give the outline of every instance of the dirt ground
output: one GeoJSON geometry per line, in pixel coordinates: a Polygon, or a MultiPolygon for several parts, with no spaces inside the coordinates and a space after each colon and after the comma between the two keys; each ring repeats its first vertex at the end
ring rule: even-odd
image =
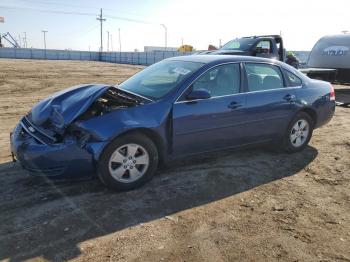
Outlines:
{"type": "MultiPolygon", "coordinates": [[[[338,107],[334,118],[329,124],[315,131],[310,144],[303,152],[291,155],[258,149],[222,152],[174,163],[169,167],[160,171],[151,183],[137,190],[119,193],[106,190],[97,179],[81,182],[52,183],[48,180],[30,177],[15,163],[11,163],[9,147],[9,133],[18,121],[36,102],[55,91],[77,84],[95,82],[118,83],[143,67],[92,62],[16,60],[0,60],[0,260],[17,261],[29,260],[36,261],[60,261],[64,260],[87,261],[336,261],[350,261],[350,108],[338,107]]],[[[345,89],[336,85],[337,89],[345,89]]]]}

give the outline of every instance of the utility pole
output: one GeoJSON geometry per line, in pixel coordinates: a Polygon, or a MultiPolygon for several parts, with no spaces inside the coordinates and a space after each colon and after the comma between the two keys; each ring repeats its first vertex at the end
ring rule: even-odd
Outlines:
{"type": "MultiPolygon", "coordinates": [[[[4,47],[4,45],[2,43],[2,36],[0,32],[0,48],[4,47]]],[[[1,16],[0,17],[0,23],[4,23],[5,22],[5,18],[1,16]]]]}
{"type": "Polygon", "coordinates": [[[103,18],[102,7],[100,10],[100,13],[99,17],[95,18],[99,21],[100,21],[100,52],[104,51],[103,50],[103,22],[107,20],[103,18]]]}
{"type": "Polygon", "coordinates": [[[21,36],[22,35],[18,34],[19,45],[20,49],[22,47],[22,43],[21,36]]]}
{"type": "Polygon", "coordinates": [[[111,46],[111,50],[113,53],[113,37],[111,33],[110,36],[110,40],[111,46]]]}
{"type": "Polygon", "coordinates": [[[121,39],[120,28],[118,28],[119,40],[119,50],[121,53],[121,39]]]}
{"type": "Polygon", "coordinates": [[[160,25],[164,28],[165,32],[165,47],[164,51],[166,51],[167,47],[167,27],[163,24],[160,25]]]}
{"type": "Polygon", "coordinates": [[[27,36],[26,32],[23,32],[24,36],[23,41],[24,39],[24,47],[27,48],[27,36]]]}
{"type": "Polygon", "coordinates": [[[42,32],[44,35],[44,48],[46,51],[46,34],[48,31],[46,30],[42,30],[42,32]]]}
{"type": "Polygon", "coordinates": [[[107,53],[109,50],[109,42],[110,36],[109,31],[105,31],[107,32],[107,53]]]}

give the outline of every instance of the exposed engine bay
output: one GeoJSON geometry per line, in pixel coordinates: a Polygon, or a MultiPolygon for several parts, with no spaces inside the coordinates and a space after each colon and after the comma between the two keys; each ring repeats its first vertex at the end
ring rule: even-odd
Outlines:
{"type": "Polygon", "coordinates": [[[137,99],[115,88],[110,88],[100,97],[94,102],[86,112],[79,117],[80,120],[84,120],[88,119],[92,117],[101,116],[107,113],[120,109],[132,107],[143,103],[137,99]]]}

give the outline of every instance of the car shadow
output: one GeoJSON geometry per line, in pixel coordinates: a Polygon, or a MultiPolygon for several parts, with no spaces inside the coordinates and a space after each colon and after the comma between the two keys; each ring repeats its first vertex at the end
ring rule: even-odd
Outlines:
{"type": "Polygon", "coordinates": [[[174,162],[167,168],[161,170],[150,183],[139,189],[127,192],[113,192],[104,188],[97,179],[80,182],[65,182],[55,183],[46,179],[27,176],[25,172],[17,164],[5,163],[0,165],[0,260],[16,261],[42,257],[48,260],[63,260],[75,258],[81,254],[78,244],[84,241],[116,232],[138,224],[155,220],[185,210],[235,195],[273,181],[294,175],[305,168],[317,155],[317,150],[309,145],[304,151],[296,154],[287,154],[268,151],[261,149],[254,149],[213,153],[208,155],[174,162]]]}

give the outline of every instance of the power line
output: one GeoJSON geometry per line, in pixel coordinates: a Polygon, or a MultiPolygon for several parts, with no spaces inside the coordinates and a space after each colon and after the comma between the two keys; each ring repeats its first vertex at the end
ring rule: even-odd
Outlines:
{"type": "Polygon", "coordinates": [[[34,3],[48,5],[55,5],[68,7],[79,8],[91,9],[95,9],[98,7],[90,7],[85,5],[83,6],[68,4],[59,3],[55,2],[48,2],[32,0],[17,0],[19,1],[27,3],[29,2],[34,3]]]}
{"type": "MultiPolygon", "coordinates": [[[[53,5],[70,7],[82,9],[82,8],[87,9],[95,9],[95,10],[100,7],[94,6],[88,6],[84,4],[84,6],[71,4],[65,4],[57,2],[50,1],[46,1],[30,0],[17,0],[19,1],[28,3],[29,2],[47,5],[53,5]]],[[[107,7],[101,7],[105,10],[132,15],[135,16],[139,16],[143,17],[145,16],[137,13],[136,13],[123,10],[106,8],[107,7]]]]}
{"type": "MultiPolygon", "coordinates": [[[[94,16],[97,14],[93,13],[85,12],[65,11],[51,10],[47,9],[35,8],[26,7],[10,6],[6,6],[0,5],[0,8],[6,9],[23,10],[28,10],[45,13],[52,13],[56,14],[73,15],[90,16],[94,16]]],[[[155,23],[143,20],[136,19],[119,16],[109,15],[105,15],[105,17],[113,19],[122,20],[130,22],[140,23],[147,24],[157,24],[155,23]]]]}
{"type": "Polygon", "coordinates": [[[151,22],[143,20],[129,18],[117,16],[109,15],[105,15],[105,17],[113,19],[122,20],[131,22],[140,23],[152,25],[155,25],[156,23],[151,22]]]}
{"type": "MultiPolygon", "coordinates": [[[[68,15],[92,16],[96,16],[96,13],[86,12],[67,11],[61,10],[54,10],[38,8],[30,7],[9,6],[5,5],[0,5],[0,9],[21,10],[27,11],[31,11],[45,13],[59,14],[68,15]]],[[[101,7],[99,16],[96,19],[100,21],[100,43],[101,41],[100,46],[101,53],[103,50],[103,37],[102,33],[103,31],[102,26],[103,28],[103,22],[106,21],[106,18],[121,20],[127,21],[130,22],[138,23],[150,25],[158,25],[159,27],[159,23],[152,22],[144,20],[125,17],[121,16],[109,15],[108,14],[103,17],[102,14],[102,9],[101,7]]],[[[167,46],[167,29],[165,29],[165,46],[167,46]]],[[[121,51],[120,29],[119,30],[119,48],[121,51]]],[[[35,0],[31,2],[43,3],[45,3],[40,1],[35,0]]],[[[64,5],[69,6],[69,5],[63,4],[60,5],[64,5]]],[[[45,32],[44,34],[44,39],[45,37],[45,32]]]]}
{"type": "Polygon", "coordinates": [[[34,8],[24,7],[6,6],[0,6],[0,8],[6,9],[29,10],[38,12],[49,13],[61,14],[70,15],[77,15],[90,16],[94,16],[97,14],[93,13],[78,12],[66,11],[60,11],[52,10],[42,9],[34,8]]]}

